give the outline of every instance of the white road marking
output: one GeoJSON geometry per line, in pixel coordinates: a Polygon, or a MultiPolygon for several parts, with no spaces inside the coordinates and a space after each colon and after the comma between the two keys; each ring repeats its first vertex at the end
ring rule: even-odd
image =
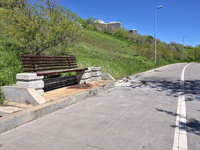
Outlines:
{"type": "Polygon", "coordinates": [[[187,150],[188,148],[187,139],[186,122],[186,107],[185,102],[184,85],[184,74],[186,67],[190,64],[187,64],[182,71],[181,78],[180,87],[182,91],[183,92],[179,92],[178,102],[177,111],[176,122],[176,126],[174,135],[174,139],[173,150],[187,150]]]}

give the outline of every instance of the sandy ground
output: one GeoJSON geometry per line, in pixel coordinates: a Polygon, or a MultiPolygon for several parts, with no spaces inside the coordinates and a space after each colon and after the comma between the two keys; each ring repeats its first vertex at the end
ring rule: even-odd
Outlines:
{"type": "Polygon", "coordinates": [[[80,89],[76,88],[65,87],[50,91],[44,93],[44,95],[42,96],[47,102],[50,101],[59,99],[67,96],[81,92],[92,88],[97,87],[101,85],[103,85],[109,82],[111,82],[111,80],[102,80],[98,81],[92,81],[92,84],[91,82],[90,87],[80,89]]]}

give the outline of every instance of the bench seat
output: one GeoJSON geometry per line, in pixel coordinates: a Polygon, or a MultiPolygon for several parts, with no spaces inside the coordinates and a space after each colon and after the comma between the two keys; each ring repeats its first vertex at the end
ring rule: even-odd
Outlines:
{"type": "Polygon", "coordinates": [[[53,74],[57,74],[69,72],[82,72],[88,69],[89,68],[78,68],[76,60],[76,56],[46,56],[28,55],[20,55],[21,60],[22,68],[26,68],[22,70],[24,71],[22,72],[33,72],[37,74],[39,76],[48,76],[53,74]]]}
{"type": "Polygon", "coordinates": [[[57,74],[69,72],[82,72],[86,70],[88,70],[88,68],[77,68],[75,69],[69,69],[59,70],[47,71],[37,72],[35,73],[39,76],[42,76],[54,74],[57,74]]]}

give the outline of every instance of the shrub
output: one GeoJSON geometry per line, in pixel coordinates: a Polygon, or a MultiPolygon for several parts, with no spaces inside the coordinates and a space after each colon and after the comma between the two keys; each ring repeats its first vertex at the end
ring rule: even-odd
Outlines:
{"type": "Polygon", "coordinates": [[[64,7],[59,7],[61,6],[55,4],[48,1],[41,0],[33,5],[29,5],[28,3],[24,3],[25,6],[23,8],[16,6],[12,9],[6,8],[0,10],[0,14],[2,18],[0,23],[2,28],[4,28],[6,35],[10,37],[14,37],[19,44],[20,48],[20,52],[24,54],[29,54],[40,55],[46,51],[53,48],[53,49],[59,45],[66,48],[70,44],[75,44],[80,34],[80,24],[75,21],[76,15],[73,15],[73,13],[64,7]]]}

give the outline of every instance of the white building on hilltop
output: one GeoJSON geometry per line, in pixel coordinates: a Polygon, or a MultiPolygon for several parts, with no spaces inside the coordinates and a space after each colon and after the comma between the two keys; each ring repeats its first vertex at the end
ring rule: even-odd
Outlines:
{"type": "Polygon", "coordinates": [[[106,23],[102,20],[98,20],[94,22],[99,23],[97,24],[96,25],[97,29],[100,30],[105,29],[106,30],[110,30],[114,29],[121,28],[121,22],[116,22],[116,21],[108,23],[106,23]]]}

